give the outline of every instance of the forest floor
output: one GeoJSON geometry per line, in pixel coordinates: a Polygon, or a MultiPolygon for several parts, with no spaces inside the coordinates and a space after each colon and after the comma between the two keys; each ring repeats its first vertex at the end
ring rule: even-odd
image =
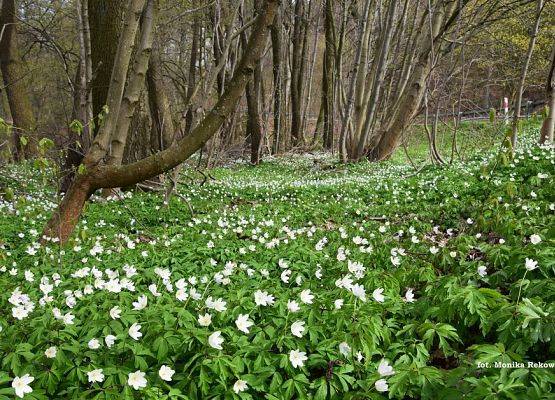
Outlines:
{"type": "MultiPolygon", "coordinates": [[[[548,399],[555,390],[555,150],[537,146],[538,125],[528,126],[513,162],[499,155],[500,134],[483,124],[484,131],[475,126],[460,131],[460,154],[452,165],[420,167],[427,154],[426,142],[418,135],[407,145],[418,172],[408,163],[401,148],[388,163],[339,165],[334,156],[323,154],[269,158],[256,168],[241,162],[212,170],[206,182],[195,170],[185,170],[177,193],[166,207],[160,194],[127,192],[120,199],[93,201],[86,210],[71,243],[63,248],[54,242],[39,243],[41,229],[57,200],[49,178],[26,167],[11,167],[2,178],[11,189],[0,201],[0,318],[0,399],[13,398],[17,377],[24,377],[31,392],[26,398],[257,399],[459,399],[548,399]]],[[[439,141],[440,152],[450,159],[450,140],[439,141]]]]}

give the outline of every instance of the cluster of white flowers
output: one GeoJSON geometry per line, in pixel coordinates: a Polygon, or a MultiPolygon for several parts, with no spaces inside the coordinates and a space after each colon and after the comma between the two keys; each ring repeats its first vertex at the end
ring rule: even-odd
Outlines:
{"type": "MultiPolygon", "coordinates": [[[[193,271],[159,266],[150,267],[150,256],[184,238],[182,233],[158,237],[145,243],[129,234],[118,234],[111,238],[96,235],[88,240],[76,238],[72,248],[54,255],[53,245],[57,241],[47,238],[39,244],[37,230],[22,232],[17,236],[25,242],[26,265],[22,269],[15,260],[10,267],[0,266],[0,272],[7,273],[13,285],[8,298],[14,325],[28,318],[38,310],[51,312],[58,324],[79,326],[87,316],[80,313],[81,307],[92,303],[102,311],[106,329],[86,336],[80,344],[83,350],[102,351],[127,341],[137,345],[153,335],[143,313],[164,302],[173,303],[176,310],[186,309],[192,312],[196,327],[204,331],[207,348],[225,352],[231,341],[230,332],[248,335],[265,328],[268,321],[264,315],[278,309],[286,311],[284,336],[290,334],[287,343],[293,343],[284,352],[293,368],[303,368],[311,350],[302,346],[313,333],[307,311],[349,313],[361,306],[387,309],[390,304],[410,308],[422,293],[408,286],[420,287],[411,281],[395,286],[380,281],[374,270],[378,268],[395,271],[410,267],[414,248],[420,250],[420,255],[436,261],[442,256],[456,259],[463,256],[463,250],[449,245],[457,230],[430,225],[426,230],[418,229],[420,221],[416,218],[401,226],[397,225],[396,218],[383,216],[373,217],[379,222],[368,224],[356,221],[349,227],[328,220],[323,226],[307,221],[304,226],[295,227],[294,218],[270,213],[260,219],[239,214],[231,207],[222,211],[193,218],[183,226],[201,236],[199,252],[204,257],[203,266],[193,271]],[[40,257],[61,257],[71,252],[75,263],[63,273],[43,274],[39,265],[40,257]],[[111,256],[118,253],[134,255],[136,266],[125,263],[122,267],[100,268],[111,256]],[[314,262],[288,250],[287,245],[298,243],[300,238],[308,242],[307,250],[316,255],[314,262]],[[238,235],[248,240],[237,246],[236,254],[221,252],[223,239],[238,235]],[[256,252],[267,252],[270,261],[257,264],[249,262],[256,252]],[[245,282],[244,297],[239,303],[230,293],[245,282]],[[110,322],[124,326],[123,334],[118,334],[110,327],[110,322]]],[[[303,186],[343,185],[347,182],[368,185],[368,176],[355,176],[344,179],[332,177],[326,179],[286,180],[277,185],[282,200],[294,203],[297,199],[288,189],[303,186]]],[[[393,194],[391,202],[411,201],[415,195],[426,197],[428,189],[436,190],[438,179],[422,182],[412,191],[374,177],[377,188],[393,194]]],[[[468,267],[468,274],[481,284],[487,284],[496,268],[480,260],[468,267]]],[[[361,362],[363,358],[362,349],[347,338],[341,338],[337,350],[341,356],[361,362]]],[[[376,368],[380,378],[374,382],[378,392],[388,392],[387,378],[396,372],[385,358],[376,368]]],[[[33,376],[27,374],[12,380],[12,385],[18,398],[32,392],[33,376]]],[[[148,386],[147,370],[128,373],[127,384],[137,391],[148,386]]],[[[235,180],[220,182],[225,189],[246,188],[268,189],[267,183],[252,181],[239,182],[235,180]]],[[[90,384],[103,383],[110,371],[92,365],[86,376],[90,384]]],[[[535,250],[550,240],[541,232],[518,239],[535,250]]],[[[54,341],[39,349],[47,359],[57,359],[64,346],[54,341]]],[[[175,373],[171,366],[162,365],[157,372],[161,380],[171,382],[175,373]]],[[[536,260],[527,257],[519,267],[531,273],[541,266],[536,260]]],[[[232,385],[236,394],[249,389],[244,376],[232,385]]],[[[473,231],[479,224],[466,215],[460,225],[473,231]]],[[[361,201],[353,209],[358,218],[369,217],[361,201]]],[[[444,202],[457,201],[462,192],[446,195],[444,202]]],[[[225,195],[224,189],[213,187],[213,195],[225,195]]],[[[111,224],[102,220],[93,225],[99,229],[111,224]]],[[[375,192],[363,200],[370,202],[377,199],[375,192]]],[[[473,234],[472,238],[483,240],[486,233],[473,234]]],[[[343,194],[337,193],[328,199],[341,200],[343,194]]],[[[539,192],[530,192],[530,199],[537,199],[539,192]]],[[[541,173],[538,179],[548,179],[550,175],[541,173]]],[[[84,220],[83,231],[90,230],[84,220]]],[[[399,172],[393,169],[382,176],[399,172]]],[[[502,246],[506,241],[501,238],[498,242],[502,246]]]]}

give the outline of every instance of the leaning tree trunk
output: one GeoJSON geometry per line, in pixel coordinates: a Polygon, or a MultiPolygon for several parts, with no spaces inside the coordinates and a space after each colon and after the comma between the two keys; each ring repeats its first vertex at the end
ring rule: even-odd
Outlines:
{"type": "Polygon", "coordinates": [[[26,85],[26,77],[28,73],[25,69],[19,53],[19,46],[17,38],[17,11],[15,0],[3,0],[1,4],[0,17],[0,29],[2,33],[0,40],[0,66],[6,93],[12,117],[16,141],[16,150],[15,159],[20,160],[35,157],[38,153],[38,141],[35,135],[36,123],[29,94],[26,85]],[[28,144],[24,145],[24,135],[27,139],[28,144]]]}
{"type": "MultiPolygon", "coordinates": [[[[84,171],[78,175],[61,203],[45,227],[44,235],[48,237],[56,237],[64,244],[69,238],[89,197],[96,189],[105,188],[126,187],[166,172],[180,164],[201,148],[216,132],[234,109],[242,96],[255,68],[263,54],[268,37],[268,32],[279,4],[279,0],[267,0],[255,22],[247,47],[233,77],[213,108],[190,134],[184,137],[167,149],[133,163],[125,165],[106,165],[102,161],[111,137],[119,133],[106,129],[110,118],[110,113],[84,160],[84,171]]],[[[117,103],[114,96],[120,91],[118,78],[123,74],[120,70],[127,70],[129,63],[122,49],[134,42],[133,28],[128,20],[122,31],[109,92],[108,99],[117,103]]],[[[135,11],[134,8],[139,0],[132,0],[127,14],[135,11]]],[[[111,129],[115,129],[115,119],[111,123],[111,129]]],[[[118,100],[122,101],[123,93],[118,100]]]]}

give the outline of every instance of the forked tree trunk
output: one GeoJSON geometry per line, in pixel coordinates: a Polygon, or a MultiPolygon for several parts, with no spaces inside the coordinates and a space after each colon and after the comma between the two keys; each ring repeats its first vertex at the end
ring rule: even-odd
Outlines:
{"type": "MultiPolygon", "coordinates": [[[[119,132],[101,131],[84,160],[92,160],[85,164],[85,171],[76,177],[69,190],[45,227],[44,234],[50,237],[57,237],[62,244],[68,240],[76,225],[87,200],[96,189],[105,188],[126,187],[166,172],[180,164],[201,148],[216,132],[235,108],[243,93],[265,49],[269,30],[279,4],[279,0],[267,0],[254,25],[249,41],[234,75],[227,85],[225,90],[213,108],[192,132],[167,149],[128,165],[104,165],[97,156],[103,149],[102,145],[119,132]],[[108,137],[98,137],[105,134],[108,137]]],[[[128,22],[124,28],[119,47],[124,46],[132,28],[128,22]]],[[[125,64],[125,56],[121,53],[116,59],[114,69],[129,66],[129,59],[125,64]]],[[[112,77],[109,93],[113,94],[119,90],[119,83],[114,77],[120,75],[115,73],[112,77]]],[[[112,122],[114,129],[116,125],[112,122]]]]}
{"type": "Polygon", "coordinates": [[[396,104],[388,123],[381,133],[371,139],[367,156],[370,161],[380,161],[389,158],[397,146],[402,134],[410,124],[418,111],[426,86],[426,82],[431,66],[430,56],[433,51],[441,49],[441,39],[453,23],[456,17],[461,10],[458,6],[458,2],[451,0],[443,0],[437,7],[434,14],[430,21],[429,34],[423,35],[418,45],[421,50],[414,65],[406,87],[396,104]],[[430,38],[436,39],[431,42],[430,38]]]}
{"type": "Polygon", "coordinates": [[[116,53],[106,100],[106,105],[108,112],[89,150],[83,159],[83,164],[87,169],[91,169],[101,163],[102,159],[108,155],[110,143],[118,122],[120,107],[124,94],[125,85],[127,78],[128,70],[139,25],[139,19],[147,0],[131,0],[126,13],[116,53]]]}
{"type": "MultiPolygon", "coordinates": [[[[347,97],[347,101],[343,111],[341,132],[340,135],[340,146],[339,150],[340,160],[343,163],[347,162],[347,142],[348,128],[351,121],[353,109],[355,101],[356,83],[363,66],[363,62],[367,61],[363,59],[363,45],[356,46],[355,60],[353,69],[351,75],[347,97]]],[[[367,1],[364,7],[362,16],[358,26],[357,39],[358,43],[363,43],[364,38],[367,34],[369,27],[368,20],[371,2],[367,1]]]]}
{"type": "Polygon", "coordinates": [[[358,134],[358,142],[353,150],[355,151],[351,156],[353,160],[357,160],[363,157],[371,130],[373,125],[380,93],[382,87],[388,61],[390,45],[394,27],[394,19],[396,12],[396,1],[390,3],[387,16],[387,22],[380,38],[380,43],[378,57],[373,68],[373,76],[371,76],[371,80],[368,84],[368,90],[365,97],[364,106],[364,122],[358,134]]]}

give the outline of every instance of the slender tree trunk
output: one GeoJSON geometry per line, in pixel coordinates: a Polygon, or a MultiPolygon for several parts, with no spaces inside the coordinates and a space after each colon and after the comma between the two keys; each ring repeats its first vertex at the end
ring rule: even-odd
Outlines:
{"type": "Polygon", "coordinates": [[[19,46],[17,36],[17,10],[15,0],[3,0],[1,4],[0,17],[0,29],[3,33],[0,42],[0,67],[13,122],[16,145],[16,160],[35,157],[38,153],[38,139],[36,135],[36,123],[25,78],[28,73],[25,69],[19,53],[19,46]],[[23,145],[22,137],[26,137],[28,143],[23,145]]]}
{"type": "Polygon", "coordinates": [[[173,143],[175,130],[170,107],[170,103],[166,93],[166,89],[163,81],[161,60],[158,48],[155,48],[150,58],[147,73],[147,83],[149,106],[153,123],[154,134],[158,142],[158,149],[163,150],[167,148],[173,143]]]}
{"type": "MultiPolygon", "coordinates": [[[[3,87],[0,90],[0,104],[2,111],[2,115],[5,123],[9,125],[13,125],[13,121],[7,96],[6,93],[6,89],[5,91],[3,87]]],[[[0,85],[4,86],[3,85],[3,79],[1,75],[1,70],[0,73],[0,85]]]]}
{"type": "MultiPolygon", "coordinates": [[[[13,162],[17,153],[17,146],[16,139],[12,131],[14,131],[8,127],[13,125],[13,121],[12,119],[8,101],[5,91],[6,90],[0,89],[0,107],[2,111],[0,115],[7,127],[0,126],[0,164],[13,162]]],[[[3,81],[0,70],[0,85],[2,85],[3,81]]]]}
{"type": "Polygon", "coordinates": [[[305,15],[305,0],[298,0],[295,2],[294,19],[294,30],[292,38],[292,56],[291,79],[291,135],[294,146],[302,145],[303,141],[302,123],[301,119],[302,115],[302,99],[303,78],[302,74],[304,61],[303,46],[306,28],[305,15]]]}
{"type": "Polygon", "coordinates": [[[76,5],[78,18],[77,25],[79,40],[80,57],[74,84],[74,103],[72,119],[80,121],[83,127],[82,132],[76,132],[72,129],[69,130],[69,142],[67,146],[68,151],[62,169],[62,181],[60,187],[60,191],[64,193],[68,190],[69,186],[74,178],[75,170],[82,160],[84,154],[88,149],[92,139],[91,124],[93,124],[92,98],[92,94],[90,86],[92,81],[92,66],[88,9],[88,0],[77,0],[76,5]]]}
{"type": "Polygon", "coordinates": [[[142,16],[141,27],[141,34],[133,65],[130,72],[126,89],[119,108],[115,130],[112,136],[110,152],[107,158],[107,163],[111,165],[116,165],[121,164],[131,121],[137,104],[139,101],[141,91],[144,87],[146,74],[153,42],[153,33],[157,10],[157,0],[148,0],[142,16]]]}
{"type": "Polygon", "coordinates": [[[279,9],[271,29],[272,56],[273,68],[273,87],[274,97],[273,120],[273,127],[274,135],[272,152],[275,154],[280,151],[280,144],[282,133],[282,122],[283,118],[282,113],[282,78],[283,74],[282,67],[282,29],[281,12],[279,9]]]}
{"type": "Polygon", "coordinates": [[[393,32],[393,24],[396,11],[396,2],[394,1],[389,4],[387,18],[387,22],[381,36],[381,45],[379,51],[379,57],[375,64],[373,80],[367,94],[364,104],[365,115],[363,128],[360,133],[359,140],[357,145],[354,159],[357,160],[364,155],[367,142],[369,137],[376,113],[379,95],[382,88],[384,78],[388,60],[390,44],[393,32]]]}
{"type": "Polygon", "coordinates": [[[80,140],[81,151],[85,153],[88,149],[92,140],[92,133],[90,130],[90,125],[92,122],[93,115],[92,92],[91,88],[92,80],[92,64],[91,43],[88,6],[88,0],[77,0],[78,22],[78,26],[80,50],[80,64],[81,72],[79,76],[81,90],[79,92],[79,119],[84,125],[80,140]]]}
{"type": "Polygon", "coordinates": [[[200,66],[199,47],[200,33],[201,27],[197,17],[194,19],[192,30],[193,28],[193,34],[191,48],[191,53],[190,57],[187,94],[189,100],[187,105],[188,107],[185,119],[185,125],[184,134],[188,135],[193,128],[194,124],[194,108],[191,100],[196,86],[197,76],[197,70],[200,66]]]}
{"type": "Polygon", "coordinates": [[[260,164],[260,160],[262,145],[262,133],[260,113],[260,95],[261,75],[260,66],[258,65],[255,69],[254,73],[254,78],[248,83],[246,91],[248,112],[247,121],[247,134],[250,138],[251,156],[251,164],[256,165],[260,164]]]}
{"type": "MultiPolygon", "coordinates": [[[[246,90],[247,108],[247,125],[246,132],[251,150],[251,164],[256,165],[260,164],[260,159],[262,147],[262,133],[260,112],[261,102],[261,92],[262,74],[260,62],[258,63],[253,72],[253,78],[248,82],[246,90]]],[[[243,48],[246,50],[247,46],[247,35],[244,31],[241,37],[242,39],[243,48]]],[[[258,14],[259,8],[255,3],[254,6],[253,15],[258,14]]]]}
{"type": "Polygon", "coordinates": [[[522,98],[527,74],[532,55],[537,37],[544,4],[543,0],[537,0],[536,12],[536,16],[533,27],[531,28],[528,49],[522,67],[521,74],[515,101],[512,125],[511,142],[511,148],[513,152],[516,148],[521,109],[522,105],[522,98]]]}
{"type": "Polygon", "coordinates": [[[540,139],[540,143],[553,143],[554,139],[555,113],[555,44],[552,49],[551,58],[551,64],[550,69],[548,75],[546,86],[546,93],[548,101],[547,103],[549,108],[547,116],[543,122],[542,126],[540,139]]]}
{"type": "MultiPolygon", "coordinates": [[[[306,87],[306,91],[307,95],[305,104],[304,104],[302,117],[303,125],[302,132],[306,132],[309,116],[310,107],[312,102],[312,90],[314,78],[314,69],[316,62],[316,58],[318,51],[319,31],[320,13],[317,9],[318,16],[316,20],[314,37],[311,57],[309,65],[308,85],[306,87]]],[[[309,35],[308,29],[307,27],[306,39],[309,35]]]]}
{"type": "Polygon", "coordinates": [[[333,147],[334,137],[334,115],[335,111],[334,80],[334,66],[335,48],[334,17],[333,12],[334,4],[333,0],[325,0],[325,17],[324,21],[325,31],[325,39],[324,62],[322,78],[322,101],[324,105],[323,114],[323,128],[324,148],[329,150],[333,147]]]}
{"type": "MultiPolygon", "coordinates": [[[[63,144],[67,149],[67,154],[66,152],[64,163],[61,169],[61,182],[59,188],[60,193],[66,193],[70,185],[74,178],[76,168],[82,160],[83,151],[79,145],[81,133],[75,131],[70,127],[68,134],[68,143],[63,144]]],[[[81,78],[82,72],[82,65],[80,62],[77,66],[75,80],[73,98],[72,120],[79,119],[82,114],[81,104],[83,90],[81,78]]]]}

